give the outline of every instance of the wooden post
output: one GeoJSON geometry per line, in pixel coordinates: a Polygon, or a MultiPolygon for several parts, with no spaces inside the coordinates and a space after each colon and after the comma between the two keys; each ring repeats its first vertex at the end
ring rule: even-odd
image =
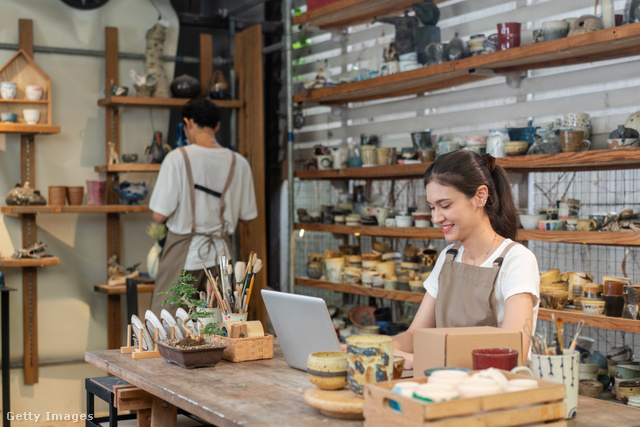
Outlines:
{"type": "Polygon", "coordinates": [[[213,40],[211,34],[200,34],[200,73],[201,95],[205,95],[210,90],[209,85],[213,70],[212,63],[212,58],[213,40]]]}
{"type": "Polygon", "coordinates": [[[249,310],[249,318],[262,321],[265,331],[267,326],[267,314],[260,293],[261,289],[265,289],[267,284],[267,268],[268,264],[266,236],[266,207],[264,138],[262,38],[261,26],[257,25],[244,30],[234,36],[234,65],[238,98],[243,103],[243,108],[239,110],[238,119],[238,152],[244,156],[251,165],[257,201],[258,217],[246,225],[240,224],[237,231],[241,256],[246,257],[251,250],[255,251],[263,262],[262,270],[256,275],[249,310]]]}

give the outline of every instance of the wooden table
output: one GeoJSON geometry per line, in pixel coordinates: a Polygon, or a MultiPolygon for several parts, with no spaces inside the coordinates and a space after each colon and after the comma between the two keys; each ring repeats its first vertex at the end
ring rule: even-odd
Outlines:
{"type": "MultiPolygon", "coordinates": [[[[86,361],[143,389],[154,396],[151,426],[176,426],[176,406],[210,423],[219,426],[321,426],[362,426],[363,422],[328,418],[304,402],[304,391],[312,386],[308,381],[306,373],[289,367],[284,360],[276,339],[274,359],[250,362],[234,363],[222,361],[213,368],[203,368],[188,370],[169,363],[161,358],[136,360],[115,350],[90,351],[85,353],[86,361]]],[[[568,426],[591,427],[595,425],[614,425],[618,427],[631,427],[640,425],[640,410],[624,405],[580,396],[577,418],[568,422],[568,426]]]]}

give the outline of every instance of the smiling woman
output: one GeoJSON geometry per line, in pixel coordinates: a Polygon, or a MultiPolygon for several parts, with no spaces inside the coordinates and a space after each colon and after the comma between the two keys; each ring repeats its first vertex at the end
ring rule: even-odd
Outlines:
{"type": "Polygon", "coordinates": [[[447,242],[455,242],[443,250],[424,285],[427,292],[409,330],[395,337],[396,353],[404,356],[412,363],[413,331],[418,328],[435,327],[491,326],[523,332],[523,356],[528,353],[529,335],[533,335],[537,317],[539,298],[539,272],[536,258],[531,251],[514,241],[518,222],[508,175],[489,153],[483,157],[471,151],[461,150],[441,155],[430,165],[425,174],[427,200],[432,210],[432,222],[441,227],[447,242]]]}

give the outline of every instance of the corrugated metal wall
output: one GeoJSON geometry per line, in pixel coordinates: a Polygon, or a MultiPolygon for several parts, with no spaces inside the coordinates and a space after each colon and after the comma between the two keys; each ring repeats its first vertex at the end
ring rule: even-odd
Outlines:
{"type": "MultiPolygon", "coordinates": [[[[509,87],[503,77],[495,77],[473,84],[408,96],[336,106],[303,105],[306,125],[295,133],[295,149],[298,168],[310,155],[310,148],[317,144],[331,145],[358,140],[361,134],[378,135],[383,147],[411,147],[410,132],[429,130],[435,135],[461,136],[468,135],[487,135],[490,128],[524,126],[529,120],[542,127],[569,112],[585,112],[591,116],[593,149],[605,149],[607,136],[632,113],[640,109],[640,56],[628,58],[530,71],[518,87],[509,87]]],[[[522,22],[522,44],[530,44],[533,30],[541,27],[543,21],[594,14],[594,2],[590,0],[458,0],[439,3],[442,41],[447,42],[457,33],[464,40],[477,33],[493,34],[499,22],[522,22]]],[[[563,173],[532,173],[528,177],[512,176],[513,181],[527,186],[528,200],[518,201],[532,212],[563,196],[580,199],[583,218],[590,213],[640,207],[640,199],[637,189],[640,176],[637,170],[623,171],[563,173]],[[543,195],[556,182],[557,191],[543,195]]],[[[319,32],[301,28],[293,39],[308,39],[310,44],[294,51],[296,84],[294,92],[302,92],[301,82],[315,75],[316,61],[326,60],[334,75],[379,64],[382,50],[394,37],[394,26],[386,24],[368,24],[333,32],[319,32]]],[[[541,271],[556,268],[566,271],[580,270],[593,274],[597,280],[603,275],[620,275],[625,248],[534,242],[529,244],[538,258],[541,271]]],[[[296,206],[315,209],[334,200],[332,185],[328,182],[297,181],[294,197],[296,206]]],[[[298,241],[298,264],[307,252],[322,250],[329,245],[337,246],[338,239],[315,232],[301,247],[298,241]]],[[[598,338],[600,350],[625,341],[632,344],[632,335],[586,328],[584,334],[598,338]]],[[[626,270],[635,282],[640,281],[637,249],[631,248],[626,270]]],[[[622,13],[625,0],[614,1],[615,13],[622,13]]],[[[444,242],[431,242],[439,247],[444,242]]]]}

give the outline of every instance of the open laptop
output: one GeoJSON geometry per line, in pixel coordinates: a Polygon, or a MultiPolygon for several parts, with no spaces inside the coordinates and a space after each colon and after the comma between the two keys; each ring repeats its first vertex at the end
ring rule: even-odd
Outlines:
{"type": "Polygon", "coordinates": [[[322,351],[340,351],[340,344],[324,300],[320,298],[267,290],[262,290],[261,293],[274,329],[280,343],[286,362],[291,367],[306,371],[307,359],[310,353],[322,351]]]}

